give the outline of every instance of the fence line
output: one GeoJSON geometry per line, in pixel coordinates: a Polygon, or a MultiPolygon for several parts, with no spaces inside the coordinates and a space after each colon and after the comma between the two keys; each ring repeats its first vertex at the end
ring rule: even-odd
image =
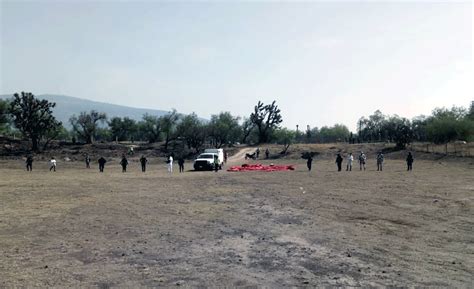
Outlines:
{"type": "Polygon", "coordinates": [[[430,143],[414,143],[410,145],[411,150],[421,152],[440,154],[456,156],[463,157],[474,157],[474,143],[455,143],[439,144],[441,145],[430,143]]]}

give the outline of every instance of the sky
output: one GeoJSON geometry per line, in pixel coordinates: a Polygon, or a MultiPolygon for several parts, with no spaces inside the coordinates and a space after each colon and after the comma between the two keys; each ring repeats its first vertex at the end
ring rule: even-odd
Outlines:
{"type": "Polygon", "coordinates": [[[195,112],[204,119],[225,110],[242,117],[249,115],[258,101],[269,103],[275,100],[282,112],[284,126],[294,129],[297,124],[302,128],[342,123],[355,130],[358,118],[372,114],[377,108],[386,114],[396,114],[410,118],[422,114],[429,115],[434,107],[468,106],[473,99],[473,6],[471,2],[436,2],[334,1],[328,2],[219,1],[215,2],[109,1],[0,1],[0,94],[28,91],[37,94],[61,94],[93,100],[136,107],[169,110],[174,108],[183,113],[195,112]]]}

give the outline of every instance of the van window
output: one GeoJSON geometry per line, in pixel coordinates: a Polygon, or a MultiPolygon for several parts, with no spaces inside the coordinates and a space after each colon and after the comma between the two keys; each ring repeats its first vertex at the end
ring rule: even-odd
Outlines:
{"type": "Polygon", "coordinates": [[[214,159],[214,155],[212,154],[202,154],[197,158],[208,159],[214,159]]]}

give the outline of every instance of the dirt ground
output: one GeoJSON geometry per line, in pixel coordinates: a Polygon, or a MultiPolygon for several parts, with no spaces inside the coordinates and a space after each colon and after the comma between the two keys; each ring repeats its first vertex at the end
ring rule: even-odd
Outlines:
{"type": "MultiPolygon", "coordinates": [[[[117,161],[110,162],[102,175],[95,166],[87,170],[82,162],[58,162],[58,172],[49,172],[46,161],[34,162],[34,172],[26,173],[21,160],[0,160],[0,287],[90,287],[107,288],[116,286],[263,287],[316,286],[432,286],[473,288],[474,281],[474,160],[416,158],[413,172],[405,172],[405,164],[400,157],[386,155],[384,172],[377,172],[371,154],[366,171],[360,171],[357,164],[352,172],[337,172],[332,156],[321,155],[313,162],[313,171],[307,172],[305,161],[294,156],[286,159],[264,160],[260,163],[296,164],[296,171],[282,172],[187,172],[168,174],[163,159],[151,159],[147,173],[140,172],[137,160],[133,159],[127,173],[122,173],[117,161]]],[[[240,153],[232,162],[239,165],[245,162],[240,153]]],[[[188,161],[186,169],[192,169],[188,161]]]]}

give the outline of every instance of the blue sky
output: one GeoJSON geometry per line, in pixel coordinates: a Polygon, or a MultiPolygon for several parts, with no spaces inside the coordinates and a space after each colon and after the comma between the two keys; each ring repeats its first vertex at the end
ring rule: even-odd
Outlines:
{"type": "Polygon", "coordinates": [[[386,113],[411,117],[422,114],[429,114],[435,106],[467,105],[474,99],[473,88],[472,4],[468,2],[445,3],[413,2],[227,2],[89,1],[1,1],[0,94],[29,90],[36,94],[61,94],[124,105],[168,110],[174,108],[183,113],[195,112],[205,118],[221,111],[229,111],[238,116],[247,116],[259,99],[267,103],[276,100],[282,110],[285,126],[292,128],[297,124],[310,127],[344,123],[354,130],[358,119],[379,109],[386,113]]]}

